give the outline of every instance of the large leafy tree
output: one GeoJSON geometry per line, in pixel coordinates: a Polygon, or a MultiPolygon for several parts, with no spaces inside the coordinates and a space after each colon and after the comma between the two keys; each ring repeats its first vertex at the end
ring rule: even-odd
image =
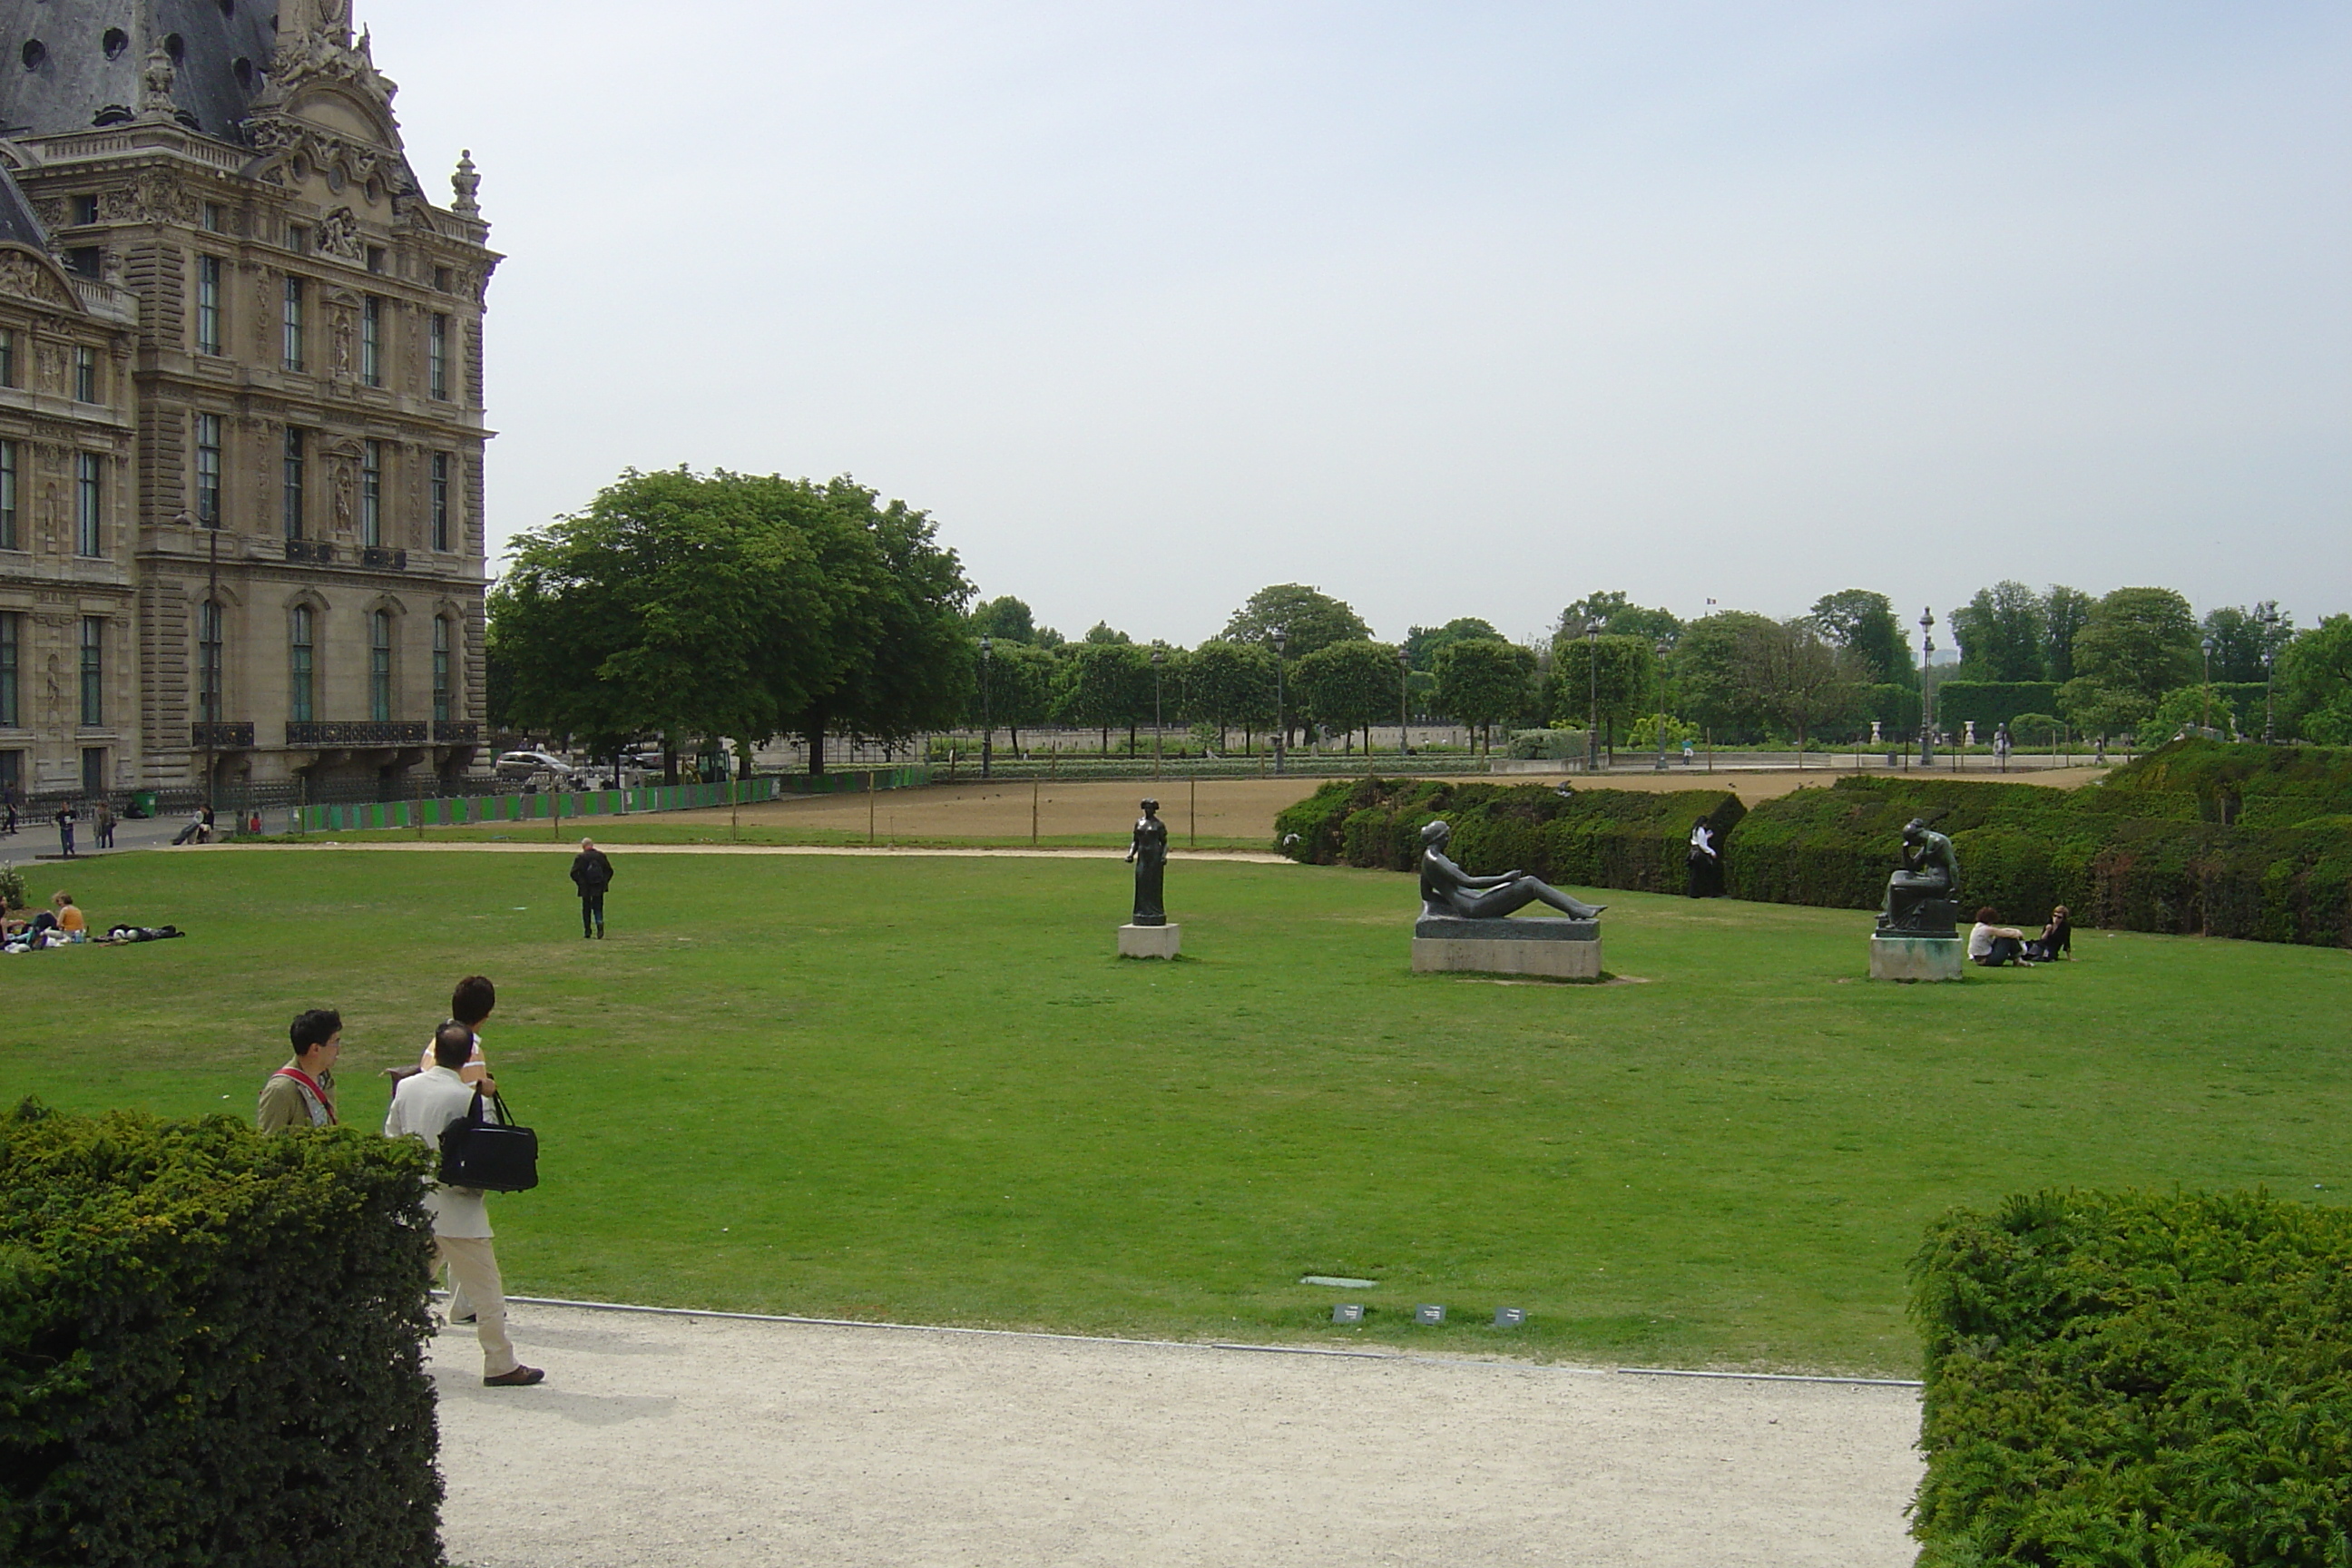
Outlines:
{"type": "Polygon", "coordinates": [[[1433,671],[1436,658],[1443,649],[1455,642],[1472,639],[1505,641],[1503,634],[1490,623],[1479,617],[1458,617],[1437,627],[1412,627],[1404,645],[1412,668],[1415,671],[1433,671]]]}
{"type": "Polygon", "coordinates": [[[1370,750],[1370,727],[1378,720],[1399,711],[1401,674],[1394,646],[1356,639],[1319,649],[1298,661],[1294,675],[1303,704],[1319,723],[1345,731],[1364,729],[1367,752],[1370,750]]]}
{"type": "Polygon", "coordinates": [[[2037,681],[2044,679],[2047,607],[2042,596],[2023,584],[2006,580],[1977,592],[1968,605],[1951,611],[1949,623],[1961,654],[1961,674],[1969,679],[2003,682],[2037,681]]]}
{"type": "Polygon", "coordinates": [[[1057,662],[1053,653],[1018,641],[995,641],[980,671],[986,687],[984,705],[976,687],[969,711],[970,721],[1001,726],[1008,731],[1012,748],[1018,752],[1020,730],[1046,722],[1052,718],[1057,662]]]}
{"type": "Polygon", "coordinates": [[[1654,643],[1672,643],[1678,639],[1685,624],[1668,610],[1633,605],[1623,590],[1592,593],[1565,607],[1555,627],[1555,640],[1581,636],[1588,627],[1596,627],[1601,635],[1639,637],[1654,643]]]}
{"type": "Polygon", "coordinates": [[[1672,676],[1683,714],[1720,736],[1756,731],[1771,721],[1771,716],[1757,705],[1753,686],[1741,674],[1743,637],[1775,624],[1768,617],[1744,611],[1725,611],[1691,622],[1675,647],[1672,676]]]}
{"type": "Polygon", "coordinates": [[[834,681],[840,664],[838,602],[797,490],[787,481],[718,472],[704,478],[683,469],[649,474],[627,472],[581,512],[520,536],[511,564],[489,601],[490,637],[509,684],[504,704],[513,722],[580,737],[599,752],[640,737],[659,737],[669,750],[688,740],[732,738],[743,753],[834,681]]]}
{"type": "Polygon", "coordinates": [[[2276,672],[2276,699],[2283,731],[2326,745],[2352,745],[2352,615],[2325,616],[2318,626],[2294,636],[2279,655],[2276,672]]]}
{"type": "Polygon", "coordinates": [[[1152,691],[1149,650],[1128,642],[1082,642],[1066,646],[1055,654],[1059,665],[1055,714],[1064,724],[1100,730],[1104,754],[1108,752],[1108,731],[1118,726],[1132,730],[1150,716],[1152,691]]]}
{"type": "Polygon", "coordinates": [[[1265,647],[1218,638],[1202,644],[1183,657],[1180,666],[1182,695],[1180,710],[1192,720],[1218,727],[1220,751],[1225,749],[1227,729],[1237,726],[1251,733],[1260,722],[1272,728],[1276,698],[1275,658],[1265,647]]]}
{"type": "Polygon", "coordinates": [[[2074,678],[2074,640],[2087,622],[2095,599],[2079,590],[2054,584],[2043,597],[2043,648],[2044,679],[2063,685],[2074,678]]]}
{"type": "Polygon", "coordinates": [[[1370,627],[1349,605],[1309,586],[1292,584],[1263,587],[1232,616],[1220,637],[1224,640],[1271,647],[1272,633],[1280,628],[1286,636],[1286,658],[1297,659],[1338,643],[1370,639],[1370,627]]]}
{"type": "Polygon", "coordinates": [[[2107,735],[2132,729],[2149,715],[2168,692],[2189,682],[2198,673],[2198,626],[2186,599],[2170,589],[2118,588],[2099,600],[2073,645],[2074,662],[2079,673],[2060,690],[2061,703],[2065,714],[2088,731],[2107,735]]]}
{"type": "Polygon", "coordinates": [[[1491,752],[1491,727],[1515,715],[1526,703],[1536,675],[1534,652],[1497,637],[1465,638],[1444,645],[1435,656],[1433,703],[1439,711],[1476,729],[1491,752]]]}
{"type": "Polygon", "coordinates": [[[1038,639],[1032,608],[1024,601],[1008,594],[975,605],[970,618],[970,629],[974,637],[988,636],[996,641],[1034,645],[1038,639]]]}
{"type": "Polygon", "coordinates": [[[1795,738],[1800,751],[1817,730],[1850,717],[1858,707],[1866,671],[1856,654],[1826,642],[1810,617],[1774,623],[1760,617],[1740,628],[1737,636],[1737,679],[1746,691],[1746,706],[1768,715],[1795,738]]]}
{"type": "Polygon", "coordinates": [[[1654,646],[1647,637],[1620,635],[1556,637],[1552,652],[1552,711],[1558,720],[1579,724],[1590,722],[1596,706],[1602,737],[1612,755],[1616,735],[1643,713],[1655,711],[1658,664],[1654,646]]]}
{"type": "Polygon", "coordinates": [[[2279,615],[2273,601],[2251,607],[2220,606],[2208,613],[2201,626],[2202,640],[2211,644],[2211,679],[2217,682],[2252,682],[2265,679],[2268,657],[2284,648],[2294,636],[2292,618],[2279,615]]]}
{"type": "Polygon", "coordinates": [[[1829,643],[1855,656],[1864,678],[1873,682],[1916,686],[1917,673],[1904,630],[1886,595],[1859,589],[1847,589],[1825,595],[1812,605],[1810,616],[1829,643]]]}

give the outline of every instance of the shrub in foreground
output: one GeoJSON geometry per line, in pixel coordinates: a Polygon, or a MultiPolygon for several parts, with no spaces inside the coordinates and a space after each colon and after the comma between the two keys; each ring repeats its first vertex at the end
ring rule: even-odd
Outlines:
{"type": "Polygon", "coordinates": [[[1995,1215],[1957,1211],[1933,1225],[1915,1263],[1912,1312],[1926,1339],[1925,1473],[1913,1514],[1922,1568],[2070,1564],[2185,1568],[2340,1568],[2352,1555],[2352,1214],[2254,1194],[2170,1195],[2067,1192],[2013,1197],[1995,1215]]]}
{"type": "Polygon", "coordinates": [[[126,1113],[95,1119],[55,1114],[32,1102],[0,1119],[0,1563],[136,1568],[433,1568],[441,1562],[433,1390],[422,1366],[431,1232],[420,1202],[426,1152],[345,1128],[264,1137],[225,1117],[177,1123],[126,1113]]]}

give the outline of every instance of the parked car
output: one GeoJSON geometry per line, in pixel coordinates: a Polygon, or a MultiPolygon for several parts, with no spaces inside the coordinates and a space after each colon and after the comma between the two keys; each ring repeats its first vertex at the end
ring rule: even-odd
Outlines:
{"type": "Polygon", "coordinates": [[[500,778],[524,780],[539,773],[550,774],[560,780],[569,780],[578,772],[571,763],[561,758],[541,751],[518,751],[500,754],[494,770],[500,778]]]}

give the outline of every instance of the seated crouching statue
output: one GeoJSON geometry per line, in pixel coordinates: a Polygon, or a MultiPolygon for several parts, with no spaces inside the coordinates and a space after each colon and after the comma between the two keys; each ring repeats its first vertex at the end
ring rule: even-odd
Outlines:
{"type": "Polygon", "coordinates": [[[1589,905],[1518,869],[1484,878],[1468,874],[1444,853],[1451,837],[1450,825],[1440,819],[1427,824],[1421,832],[1425,849],[1421,863],[1422,919],[1499,919],[1532,903],[1541,902],[1580,921],[1596,918],[1607,906],[1589,905]]]}
{"type": "Polygon", "coordinates": [[[1904,827],[1902,866],[1889,877],[1877,930],[1888,935],[1958,936],[1955,923],[1958,910],[1959,871],[1949,837],[1930,830],[1922,819],[1915,818],[1904,827]]]}

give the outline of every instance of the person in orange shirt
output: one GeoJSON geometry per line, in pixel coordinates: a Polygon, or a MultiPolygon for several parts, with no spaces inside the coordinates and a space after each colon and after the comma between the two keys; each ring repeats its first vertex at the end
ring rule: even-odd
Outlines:
{"type": "Polygon", "coordinates": [[[68,940],[75,942],[87,942],[88,926],[85,914],[74,902],[70,894],[62,889],[53,895],[52,903],[57,911],[56,920],[58,929],[67,933],[68,940]]]}

